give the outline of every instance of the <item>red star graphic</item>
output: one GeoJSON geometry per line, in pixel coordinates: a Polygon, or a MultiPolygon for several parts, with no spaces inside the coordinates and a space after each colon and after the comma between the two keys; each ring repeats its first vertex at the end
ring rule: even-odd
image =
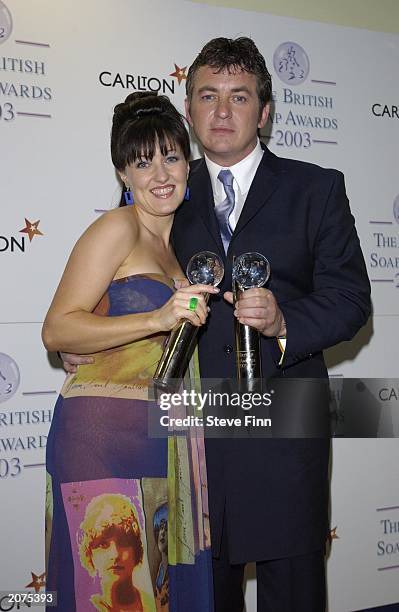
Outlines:
{"type": "Polygon", "coordinates": [[[339,537],[336,532],[337,530],[337,526],[330,530],[330,531],[329,537],[328,537],[330,544],[333,540],[338,539],[339,539],[339,537]]]}
{"type": "Polygon", "coordinates": [[[185,73],[187,66],[182,68],[180,67],[175,63],[174,64],[175,68],[175,72],[171,73],[170,73],[169,77],[170,76],[176,77],[179,85],[181,84],[182,80],[183,80],[187,79],[187,75],[185,73]]]}
{"type": "Polygon", "coordinates": [[[40,222],[40,220],[34,222],[30,222],[29,220],[25,218],[25,222],[26,224],[25,228],[21,229],[19,233],[27,233],[29,237],[29,241],[31,242],[34,236],[38,235],[42,236],[43,234],[39,229],[38,231],[38,226],[40,222]]]}
{"type": "Polygon", "coordinates": [[[46,582],[45,581],[45,577],[46,573],[45,572],[40,575],[36,575],[35,573],[31,572],[32,580],[32,582],[28,584],[25,588],[30,588],[30,587],[34,588],[36,593],[40,592],[40,589],[45,587],[46,582]]]}

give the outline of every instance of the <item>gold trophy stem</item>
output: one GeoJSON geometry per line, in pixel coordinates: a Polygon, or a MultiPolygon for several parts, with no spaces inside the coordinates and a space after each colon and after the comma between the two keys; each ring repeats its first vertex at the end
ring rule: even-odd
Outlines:
{"type": "MultiPolygon", "coordinates": [[[[153,378],[155,385],[166,390],[176,390],[183,376],[194,349],[195,341],[199,328],[195,326],[187,319],[182,319],[171,332],[171,333],[153,378]]],[[[208,293],[203,295],[207,304],[209,297],[208,293]]]]}
{"type": "MultiPolygon", "coordinates": [[[[234,319],[235,335],[236,369],[239,388],[243,392],[247,391],[250,392],[259,391],[260,382],[262,375],[260,345],[260,333],[249,325],[241,324],[236,318],[234,319]]],[[[233,279],[233,300],[234,304],[238,301],[243,291],[239,288],[235,279],[233,279]]]]}

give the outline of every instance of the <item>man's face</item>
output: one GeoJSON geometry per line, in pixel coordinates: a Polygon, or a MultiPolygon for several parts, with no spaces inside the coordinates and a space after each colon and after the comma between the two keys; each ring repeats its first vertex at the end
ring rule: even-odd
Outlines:
{"type": "Polygon", "coordinates": [[[216,163],[222,166],[230,166],[240,161],[254,149],[257,141],[257,129],[263,127],[267,120],[269,112],[269,104],[265,106],[260,114],[259,107],[259,101],[256,89],[256,76],[240,69],[234,72],[232,67],[230,74],[226,69],[218,73],[209,66],[202,66],[198,70],[194,78],[193,94],[190,102],[186,99],[186,112],[187,118],[208,157],[216,163]]]}

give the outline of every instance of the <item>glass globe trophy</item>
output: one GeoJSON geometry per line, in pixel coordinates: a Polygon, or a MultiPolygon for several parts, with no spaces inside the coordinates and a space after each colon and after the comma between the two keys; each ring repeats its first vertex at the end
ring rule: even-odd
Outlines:
{"type": "MultiPolygon", "coordinates": [[[[240,390],[252,392],[260,390],[259,387],[262,376],[260,342],[260,333],[255,329],[247,325],[241,323],[235,318],[235,336],[237,377],[240,390]]],[[[262,254],[255,252],[243,254],[233,259],[233,292],[234,304],[239,300],[240,296],[245,290],[256,287],[262,287],[268,281],[270,274],[270,266],[268,261],[262,254]]]]}
{"type": "MultiPolygon", "coordinates": [[[[159,363],[153,379],[156,386],[165,390],[174,390],[178,387],[193,351],[196,337],[199,328],[193,325],[189,320],[183,319],[175,327],[171,333],[159,363]]],[[[203,251],[194,255],[190,260],[187,266],[186,273],[191,284],[204,284],[216,286],[221,282],[224,274],[224,266],[220,257],[216,254],[209,251],[203,251]]],[[[208,300],[210,294],[206,294],[204,299],[208,300]]]]}

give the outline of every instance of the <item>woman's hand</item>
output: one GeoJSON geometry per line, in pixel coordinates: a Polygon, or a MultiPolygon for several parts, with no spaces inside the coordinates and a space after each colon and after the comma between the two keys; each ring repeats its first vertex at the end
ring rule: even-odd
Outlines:
{"type": "Polygon", "coordinates": [[[199,327],[205,323],[209,311],[205,299],[204,294],[208,293],[215,294],[219,292],[218,288],[212,286],[199,284],[179,288],[174,294],[161,308],[153,312],[155,319],[155,326],[161,330],[165,331],[169,331],[173,329],[177,323],[183,319],[187,319],[195,326],[199,327]],[[198,299],[195,309],[190,310],[190,301],[192,297],[198,299]]]}

